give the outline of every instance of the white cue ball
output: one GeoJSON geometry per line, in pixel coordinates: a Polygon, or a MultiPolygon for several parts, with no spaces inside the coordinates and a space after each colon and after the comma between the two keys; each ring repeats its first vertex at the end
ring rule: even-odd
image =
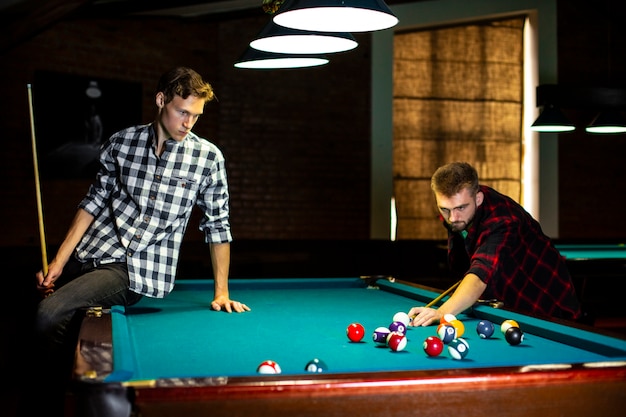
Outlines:
{"type": "Polygon", "coordinates": [[[402,323],[407,327],[408,327],[411,321],[411,320],[408,314],[404,312],[397,312],[393,317],[392,322],[398,321],[402,323]]]}

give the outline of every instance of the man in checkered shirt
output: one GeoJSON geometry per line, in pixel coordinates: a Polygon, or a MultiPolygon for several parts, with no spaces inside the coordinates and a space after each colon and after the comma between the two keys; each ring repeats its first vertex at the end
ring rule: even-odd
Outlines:
{"type": "Polygon", "coordinates": [[[77,310],[92,306],[132,305],[144,296],[163,298],[173,289],[181,242],[195,204],[205,213],[200,222],[200,228],[209,244],[214,276],[214,296],[209,306],[214,310],[241,312],[250,310],[245,304],[230,299],[228,284],[231,233],[229,219],[229,197],[224,157],[215,145],[195,135],[191,130],[202,113],[206,103],[215,98],[212,88],[197,72],[180,66],[164,74],[158,84],[155,99],[158,110],[156,120],[150,124],[131,127],[115,134],[102,146],[100,158],[101,167],[85,198],[81,202],[69,230],[54,259],[50,262],[47,275],[36,273],[38,289],[47,295],[39,304],[36,320],[36,330],[44,340],[47,357],[75,346],[75,340],[68,340],[71,320],[77,310]]]}

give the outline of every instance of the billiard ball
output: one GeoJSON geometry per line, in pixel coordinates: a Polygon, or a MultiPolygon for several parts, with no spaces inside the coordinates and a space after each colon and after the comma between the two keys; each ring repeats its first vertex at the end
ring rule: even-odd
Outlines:
{"type": "Polygon", "coordinates": [[[438,356],[443,350],[444,345],[442,341],[438,337],[434,336],[430,336],[425,339],[423,344],[423,348],[428,356],[438,356]]]}
{"type": "Polygon", "coordinates": [[[392,317],[392,322],[399,322],[403,323],[405,327],[408,327],[411,321],[411,319],[407,313],[403,312],[398,312],[392,317]]]}
{"type": "Polygon", "coordinates": [[[352,323],[347,327],[346,331],[348,339],[353,342],[358,342],[362,340],[364,336],[365,332],[365,330],[363,326],[359,323],[352,323]]]}
{"type": "Polygon", "coordinates": [[[279,365],[279,364],[274,361],[270,360],[266,360],[261,363],[257,368],[257,372],[260,374],[279,374],[281,373],[281,369],[279,365]]]}
{"type": "Polygon", "coordinates": [[[457,337],[456,332],[456,328],[452,325],[445,323],[441,323],[437,328],[437,334],[444,344],[447,344],[457,337]]]}
{"type": "Polygon", "coordinates": [[[373,333],[372,337],[374,342],[379,343],[377,344],[385,345],[387,341],[387,336],[389,335],[390,331],[388,328],[384,327],[380,326],[382,327],[377,327],[373,333]]]}
{"type": "Polygon", "coordinates": [[[306,364],[305,369],[305,371],[313,373],[319,373],[326,372],[328,369],[327,365],[321,360],[317,358],[314,358],[306,364]]]}
{"type": "Polygon", "coordinates": [[[465,329],[465,327],[462,321],[457,319],[453,319],[448,323],[453,326],[456,330],[456,337],[462,337],[464,333],[465,329]]]}
{"type": "Polygon", "coordinates": [[[390,332],[390,333],[387,339],[387,344],[391,350],[396,351],[403,351],[407,344],[407,340],[406,336],[402,333],[396,332],[390,332]]]}
{"type": "Polygon", "coordinates": [[[469,351],[469,346],[468,342],[464,339],[460,338],[456,338],[448,344],[448,351],[450,355],[453,359],[460,360],[466,357],[469,351]]]}
{"type": "Polygon", "coordinates": [[[487,339],[485,338],[490,338],[493,334],[495,330],[495,328],[492,322],[488,320],[482,320],[477,323],[476,331],[480,338],[487,339]]]}
{"type": "Polygon", "coordinates": [[[501,325],[501,331],[504,335],[510,327],[520,327],[518,323],[514,320],[512,320],[508,319],[510,320],[505,320],[501,325]]]}
{"type": "Polygon", "coordinates": [[[457,319],[457,318],[454,314],[448,313],[449,314],[444,314],[444,316],[440,319],[440,323],[449,323],[452,321],[457,319]]]}
{"type": "Polygon", "coordinates": [[[513,346],[518,345],[523,342],[524,335],[522,331],[519,327],[510,327],[506,330],[505,334],[505,338],[508,343],[513,346]]]}
{"type": "Polygon", "coordinates": [[[404,334],[406,334],[406,325],[403,323],[399,321],[394,321],[388,327],[391,332],[396,332],[404,334]]]}

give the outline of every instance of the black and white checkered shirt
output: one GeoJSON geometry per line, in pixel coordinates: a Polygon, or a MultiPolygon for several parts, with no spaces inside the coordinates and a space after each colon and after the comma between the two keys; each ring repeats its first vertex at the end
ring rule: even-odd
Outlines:
{"type": "Polygon", "coordinates": [[[77,247],[76,256],[82,261],[105,260],[127,260],[130,279],[130,288],[137,293],[153,297],[163,297],[171,291],[174,282],[180,246],[195,203],[204,213],[199,227],[204,233],[206,242],[223,243],[232,241],[229,219],[229,198],[224,156],[215,145],[191,133],[180,143],[170,138],[165,144],[165,149],[160,158],[156,156],[155,147],[156,136],[152,124],[128,128],[115,134],[103,145],[100,156],[101,167],[96,179],[79,206],[94,216],[95,220],[77,247]]]}

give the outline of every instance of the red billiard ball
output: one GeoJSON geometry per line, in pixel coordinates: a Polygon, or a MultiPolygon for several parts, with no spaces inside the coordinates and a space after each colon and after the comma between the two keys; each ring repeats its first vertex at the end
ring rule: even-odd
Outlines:
{"type": "Polygon", "coordinates": [[[407,344],[407,339],[405,335],[401,333],[397,332],[391,332],[387,339],[387,344],[391,350],[396,351],[403,351],[407,344]]]}
{"type": "Polygon", "coordinates": [[[424,351],[426,352],[428,356],[438,356],[443,350],[444,345],[441,339],[437,337],[433,336],[428,336],[425,340],[423,344],[424,351]]]}
{"type": "Polygon", "coordinates": [[[348,339],[353,342],[358,342],[362,340],[364,336],[365,332],[365,330],[363,326],[359,323],[353,323],[348,326],[348,327],[346,331],[348,339]]]}
{"type": "Polygon", "coordinates": [[[281,369],[279,365],[274,361],[270,360],[266,360],[261,363],[257,368],[257,372],[260,374],[279,374],[281,373],[281,369]]]}

